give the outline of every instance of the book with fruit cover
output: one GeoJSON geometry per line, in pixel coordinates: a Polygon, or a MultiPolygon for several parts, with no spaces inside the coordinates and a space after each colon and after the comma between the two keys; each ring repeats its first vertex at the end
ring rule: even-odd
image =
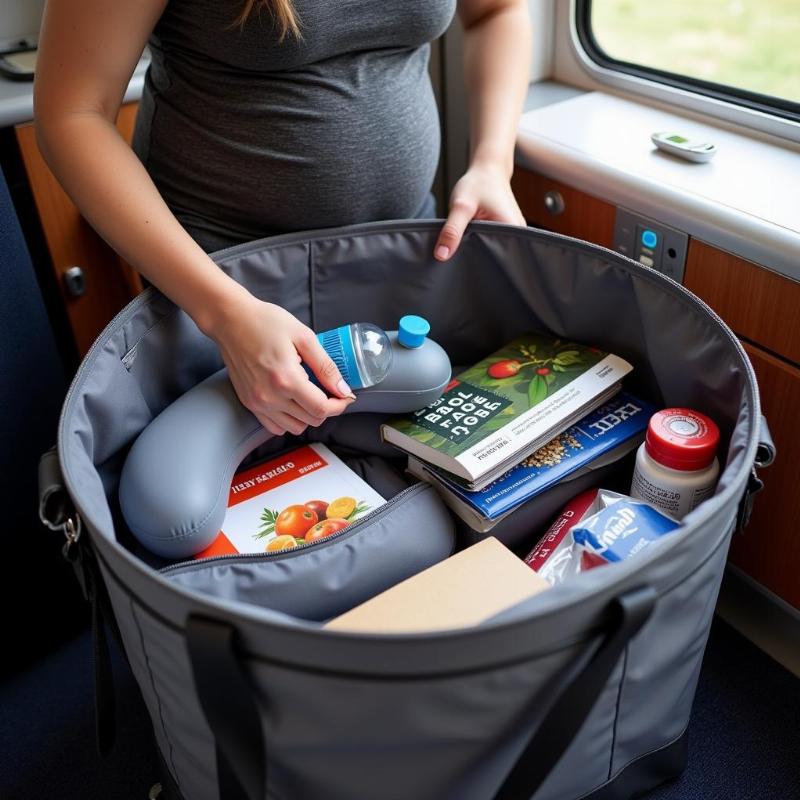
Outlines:
{"type": "Polygon", "coordinates": [[[482,490],[470,491],[459,479],[409,456],[408,471],[417,478],[430,482],[437,488],[446,503],[475,530],[486,532],[524,503],[560,482],[573,479],[618,460],[637,447],[643,439],[649,419],[657,411],[656,407],[623,391],[553,439],[482,490]]]}
{"type": "Polygon", "coordinates": [[[470,490],[479,490],[614,395],[619,390],[621,379],[633,369],[623,358],[591,346],[535,333],[527,333],[453,378],[440,399],[422,409],[382,425],[383,439],[417,458],[462,478],[470,490]]]}
{"type": "Polygon", "coordinates": [[[303,446],[236,473],[229,491],[228,506],[219,535],[209,547],[196,555],[196,559],[230,554],[267,552],[286,549],[313,543],[341,530],[384,503],[383,498],[324,445],[315,443],[303,446]]]}

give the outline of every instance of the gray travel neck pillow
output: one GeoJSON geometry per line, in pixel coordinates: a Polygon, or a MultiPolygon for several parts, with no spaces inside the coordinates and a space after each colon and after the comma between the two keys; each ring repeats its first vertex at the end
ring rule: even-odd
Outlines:
{"type": "MultiPolygon", "coordinates": [[[[221,369],[195,386],[162,411],[142,432],[133,444],[122,469],[119,497],[123,517],[136,539],[151,552],[168,559],[189,558],[209,546],[218,534],[224,518],[231,479],[238,466],[246,456],[272,436],[239,400],[229,379],[226,369],[221,369]]],[[[397,344],[397,331],[387,332],[392,343],[393,361],[390,373],[381,383],[356,391],[357,398],[344,413],[365,412],[402,413],[421,408],[437,399],[450,381],[451,369],[447,353],[435,342],[427,338],[421,347],[409,349],[397,344]]]]}

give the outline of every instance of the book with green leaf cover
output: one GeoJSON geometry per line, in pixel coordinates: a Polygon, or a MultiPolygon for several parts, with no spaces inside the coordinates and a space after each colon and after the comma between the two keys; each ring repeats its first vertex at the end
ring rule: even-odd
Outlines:
{"type": "Polygon", "coordinates": [[[619,391],[622,379],[633,367],[622,358],[592,346],[528,332],[455,377],[439,399],[425,408],[382,425],[381,433],[384,440],[413,455],[462,479],[470,490],[480,490],[502,473],[566,429],[619,391]]]}

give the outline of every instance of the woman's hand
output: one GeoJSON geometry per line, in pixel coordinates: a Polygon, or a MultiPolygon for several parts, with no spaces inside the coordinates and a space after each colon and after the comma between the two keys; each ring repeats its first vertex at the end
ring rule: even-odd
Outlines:
{"type": "Polygon", "coordinates": [[[508,175],[501,167],[490,164],[474,163],[455,185],[450,197],[450,213],[434,248],[434,255],[437,260],[444,261],[448,260],[459,246],[466,226],[473,219],[498,221],[522,226],[526,223],[511,189],[508,175]]]}
{"type": "Polygon", "coordinates": [[[253,413],[266,429],[276,435],[287,433],[300,434],[309,426],[319,426],[327,417],[340,415],[355,398],[333,361],[320,344],[314,332],[281,307],[260,300],[248,294],[238,298],[236,303],[217,318],[208,333],[217,342],[239,400],[253,413]],[[329,397],[309,379],[300,361],[309,366],[321,384],[334,397],[329,397]]]}

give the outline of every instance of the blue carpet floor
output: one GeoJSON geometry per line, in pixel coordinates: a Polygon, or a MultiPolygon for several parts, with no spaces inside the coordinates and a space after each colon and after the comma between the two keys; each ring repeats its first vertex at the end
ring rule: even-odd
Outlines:
{"type": "MultiPolygon", "coordinates": [[[[146,800],[149,788],[159,777],[147,715],[130,671],[116,650],[114,654],[119,720],[116,749],[105,762],[95,752],[89,635],[85,633],[33,668],[0,686],[0,799],[5,800],[146,800]]],[[[647,795],[647,800],[800,800],[800,682],[717,618],[712,629],[689,731],[690,761],[684,776],[647,795]]]]}

